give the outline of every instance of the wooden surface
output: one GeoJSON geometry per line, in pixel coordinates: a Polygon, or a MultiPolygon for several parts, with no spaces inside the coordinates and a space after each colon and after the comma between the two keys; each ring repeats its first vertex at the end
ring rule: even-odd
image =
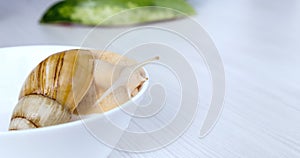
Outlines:
{"type": "MultiPolygon", "coordinates": [[[[111,153],[111,157],[207,157],[227,158],[242,157],[250,158],[255,157],[284,157],[288,158],[300,157],[300,77],[299,73],[300,63],[300,43],[300,1],[294,0],[229,0],[225,1],[209,0],[190,0],[189,2],[197,9],[198,15],[194,17],[210,35],[218,49],[223,62],[226,75],[226,96],[222,115],[212,132],[206,137],[202,139],[198,138],[199,132],[208,108],[209,95],[204,93],[200,97],[199,109],[195,118],[187,132],[173,143],[161,149],[155,151],[142,153],[131,153],[115,150],[111,153]]],[[[0,47],[43,44],[74,45],[80,45],[82,40],[91,28],[84,27],[66,27],[42,25],[38,24],[38,20],[42,13],[55,0],[47,1],[30,0],[20,1],[2,1],[0,3],[0,47]]],[[[191,64],[197,65],[198,61],[187,55],[191,64]]],[[[198,68],[197,77],[205,76],[205,72],[198,68]]],[[[163,121],[154,117],[153,122],[158,124],[163,121]]],[[[130,128],[137,128],[138,124],[133,122],[130,128]]],[[[204,89],[207,81],[205,78],[202,82],[204,89]]],[[[109,28],[105,32],[109,35],[109,28]]],[[[174,92],[173,96],[178,94],[174,92]]]]}

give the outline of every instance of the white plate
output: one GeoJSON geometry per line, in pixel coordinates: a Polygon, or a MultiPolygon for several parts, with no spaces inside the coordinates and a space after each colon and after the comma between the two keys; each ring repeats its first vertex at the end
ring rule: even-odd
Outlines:
{"type": "MultiPolygon", "coordinates": [[[[7,131],[12,111],[17,102],[20,89],[26,77],[37,64],[45,58],[50,55],[57,52],[69,49],[79,48],[78,47],[66,46],[21,46],[19,47],[1,48],[0,51],[1,58],[0,65],[1,78],[0,87],[0,141],[1,155],[12,158],[16,157],[41,157],[45,158],[62,157],[98,157],[105,157],[110,153],[112,149],[93,137],[86,127],[85,122],[81,121],[77,121],[60,125],[31,130],[17,131],[7,131]]],[[[115,109],[108,112],[109,118],[117,118],[116,122],[120,122],[119,126],[126,128],[130,122],[130,118],[121,113],[122,110],[115,109]]],[[[134,101],[140,97],[146,90],[148,84],[144,85],[140,94],[132,99],[134,101]]],[[[96,123],[101,116],[89,119],[91,124],[96,123]]],[[[116,142],[121,135],[118,136],[114,135],[116,142]]],[[[129,101],[122,106],[130,105],[129,101]]]]}

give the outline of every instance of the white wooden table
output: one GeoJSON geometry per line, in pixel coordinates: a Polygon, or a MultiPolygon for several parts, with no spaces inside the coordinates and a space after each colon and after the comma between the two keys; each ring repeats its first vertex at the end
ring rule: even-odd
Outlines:
{"type": "MultiPolygon", "coordinates": [[[[201,101],[198,112],[191,126],[186,133],[173,143],[161,149],[155,151],[142,153],[131,153],[115,150],[111,153],[111,157],[224,157],[245,157],[249,158],[256,157],[285,157],[289,158],[300,157],[300,77],[299,69],[300,65],[300,28],[300,1],[294,0],[229,0],[225,1],[209,0],[189,0],[197,10],[198,14],[195,18],[212,37],[223,61],[226,75],[226,95],[224,107],[221,117],[212,132],[205,138],[199,140],[198,135],[206,113],[209,100],[207,95],[200,96],[201,101]]],[[[38,20],[45,9],[56,0],[46,1],[31,0],[21,1],[2,1],[0,3],[0,47],[43,44],[79,46],[90,28],[84,27],[66,27],[43,25],[38,24],[38,20]]],[[[112,30],[106,29],[104,35],[109,35],[112,30]]],[[[201,69],[195,71],[201,73],[201,69]]]]}

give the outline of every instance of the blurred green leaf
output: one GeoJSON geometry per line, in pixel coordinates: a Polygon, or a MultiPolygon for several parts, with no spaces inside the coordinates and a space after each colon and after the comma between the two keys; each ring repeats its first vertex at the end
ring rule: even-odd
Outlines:
{"type": "Polygon", "coordinates": [[[110,26],[114,26],[131,25],[152,22],[173,19],[195,14],[194,10],[188,3],[183,0],[65,0],[57,3],[50,7],[43,16],[40,21],[42,23],[70,23],[88,25],[110,26]]]}

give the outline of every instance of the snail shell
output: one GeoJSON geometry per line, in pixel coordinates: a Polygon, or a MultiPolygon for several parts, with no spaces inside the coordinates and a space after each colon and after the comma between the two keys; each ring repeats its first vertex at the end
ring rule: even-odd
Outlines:
{"type": "Polygon", "coordinates": [[[16,130],[32,128],[36,128],[59,124],[70,121],[73,112],[88,90],[93,80],[93,72],[94,68],[93,59],[94,58],[93,53],[87,50],[69,50],[52,55],[40,63],[29,75],[24,83],[19,96],[19,100],[13,112],[9,128],[9,130],[16,130]]]}

